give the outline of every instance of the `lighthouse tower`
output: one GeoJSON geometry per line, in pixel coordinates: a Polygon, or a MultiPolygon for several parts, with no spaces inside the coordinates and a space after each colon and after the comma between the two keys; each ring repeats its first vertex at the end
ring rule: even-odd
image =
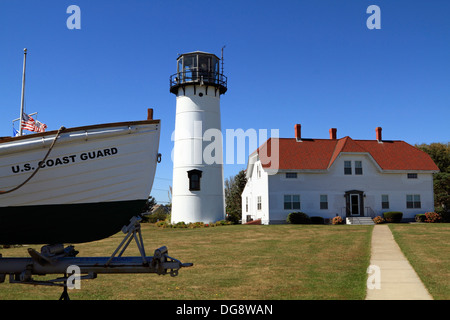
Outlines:
{"type": "Polygon", "coordinates": [[[220,106],[220,96],[227,91],[227,79],[219,70],[220,59],[213,54],[197,51],[180,55],[177,59],[177,73],[170,77],[170,91],[176,95],[176,114],[174,138],[173,163],[173,179],[171,223],[182,222],[201,222],[208,223],[225,219],[225,209],[223,177],[223,164],[220,106]]]}

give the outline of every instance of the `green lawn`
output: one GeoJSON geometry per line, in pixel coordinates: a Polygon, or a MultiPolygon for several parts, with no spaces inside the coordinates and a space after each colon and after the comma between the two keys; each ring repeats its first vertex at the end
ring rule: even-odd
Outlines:
{"type": "MultiPolygon", "coordinates": [[[[191,299],[195,300],[232,299],[244,300],[253,299],[333,299],[360,300],[365,298],[366,290],[367,269],[370,259],[371,226],[321,225],[289,225],[255,226],[238,225],[196,229],[162,229],[144,223],[142,228],[147,254],[151,255],[154,249],[166,244],[169,250],[169,255],[184,262],[194,262],[193,267],[180,270],[178,277],[158,276],[154,274],[136,275],[107,275],[99,274],[97,279],[81,281],[81,290],[70,290],[69,293],[72,300],[89,299],[191,299]]],[[[7,281],[0,285],[0,300],[9,299],[58,299],[61,292],[61,288],[11,284],[7,281]]],[[[80,251],[79,256],[109,256],[122,239],[124,234],[120,233],[112,237],[92,243],[76,245],[76,249],[80,251]]],[[[26,256],[26,247],[0,250],[4,257],[26,256]]],[[[134,245],[127,250],[127,255],[138,255],[134,245]]]]}
{"type": "Polygon", "coordinates": [[[430,293],[435,300],[450,300],[450,223],[436,223],[432,224],[426,223],[418,224],[391,224],[389,225],[396,241],[430,293]]]}

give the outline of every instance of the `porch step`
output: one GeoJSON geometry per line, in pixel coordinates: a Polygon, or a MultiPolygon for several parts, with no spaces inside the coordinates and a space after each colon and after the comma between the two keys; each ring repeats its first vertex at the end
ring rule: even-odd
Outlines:
{"type": "Polygon", "coordinates": [[[347,224],[360,225],[373,225],[375,224],[372,219],[371,217],[348,217],[346,218],[346,222],[347,224]]]}

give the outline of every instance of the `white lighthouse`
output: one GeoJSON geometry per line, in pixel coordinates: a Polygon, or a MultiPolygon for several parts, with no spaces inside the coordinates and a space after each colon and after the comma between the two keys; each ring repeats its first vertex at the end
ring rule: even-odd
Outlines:
{"type": "Polygon", "coordinates": [[[171,223],[182,222],[201,222],[208,223],[225,219],[225,209],[223,177],[223,164],[220,106],[220,95],[225,93],[227,89],[227,79],[220,71],[219,58],[213,54],[198,51],[179,55],[177,59],[177,73],[170,77],[170,91],[176,95],[176,113],[173,158],[173,178],[171,223]]]}

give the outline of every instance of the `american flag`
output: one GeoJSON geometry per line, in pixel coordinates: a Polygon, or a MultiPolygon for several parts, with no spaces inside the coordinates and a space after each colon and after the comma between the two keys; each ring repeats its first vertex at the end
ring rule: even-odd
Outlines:
{"type": "Polygon", "coordinates": [[[35,120],[30,116],[25,113],[23,113],[21,123],[22,130],[23,129],[30,131],[34,131],[35,125],[35,120]]]}
{"type": "Polygon", "coordinates": [[[34,131],[37,132],[44,132],[46,129],[47,127],[48,126],[36,120],[35,121],[35,126],[34,131]]]}
{"type": "Polygon", "coordinates": [[[25,113],[23,113],[22,121],[21,124],[23,129],[34,132],[44,132],[46,129],[47,127],[48,126],[34,119],[30,116],[25,113]]]}

